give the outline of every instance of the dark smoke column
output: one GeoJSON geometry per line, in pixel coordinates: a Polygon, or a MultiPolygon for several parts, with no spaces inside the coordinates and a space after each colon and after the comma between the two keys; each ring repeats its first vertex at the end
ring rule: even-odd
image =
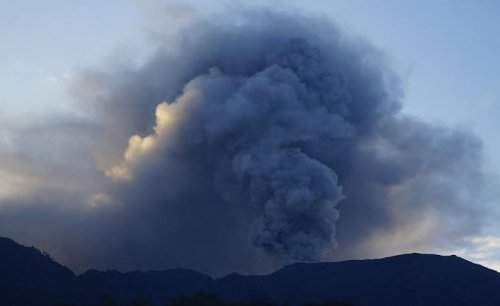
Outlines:
{"type": "MultiPolygon", "coordinates": [[[[353,137],[352,127],[344,118],[349,97],[340,76],[334,75],[322,68],[322,55],[304,39],[293,38],[287,41],[275,51],[267,55],[266,65],[259,71],[247,76],[235,76],[227,75],[217,67],[212,67],[207,74],[200,75],[187,84],[182,95],[173,102],[162,104],[157,110],[156,134],[143,138],[136,136],[132,138],[125,157],[155,150],[175,152],[203,152],[214,158],[216,177],[222,178],[216,184],[220,194],[235,205],[250,205],[257,215],[250,238],[253,244],[269,252],[281,255],[286,263],[298,261],[319,261],[324,250],[335,246],[335,223],[339,215],[335,207],[343,196],[334,170],[307,154],[304,149],[320,143],[332,143],[353,137]]],[[[115,173],[127,173],[128,169],[115,168],[115,173]]]]}
{"type": "Polygon", "coordinates": [[[285,263],[300,261],[318,261],[324,249],[328,247],[334,247],[335,222],[338,218],[338,211],[334,208],[341,198],[341,190],[337,183],[336,175],[331,169],[304,154],[298,148],[286,148],[258,156],[252,156],[246,155],[235,161],[242,166],[238,170],[248,178],[251,189],[249,193],[263,213],[256,222],[251,238],[253,244],[270,252],[280,254],[284,259],[285,263]],[[261,201],[257,200],[261,196],[261,201]]]}
{"type": "Polygon", "coordinates": [[[321,141],[330,142],[351,136],[352,132],[349,124],[343,119],[341,110],[345,110],[346,96],[340,97],[327,96],[334,91],[345,95],[345,89],[338,84],[328,82],[336,77],[325,71],[321,71],[321,56],[305,39],[290,39],[268,60],[268,67],[247,79],[239,90],[240,94],[247,102],[247,109],[258,107],[262,109],[258,116],[244,128],[250,135],[242,135],[242,139],[251,138],[242,151],[237,152],[233,158],[233,172],[240,186],[244,186],[244,194],[260,213],[250,237],[253,244],[269,252],[281,255],[286,263],[301,261],[319,261],[325,249],[335,247],[335,223],[339,215],[335,207],[342,198],[342,193],[335,172],[324,164],[305,153],[302,148],[321,141]],[[318,91],[320,85],[324,85],[323,89],[318,91]]]}
{"type": "MultiPolygon", "coordinates": [[[[381,61],[377,52],[358,42],[345,40],[331,24],[264,13],[228,30],[212,25],[194,35],[184,47],[185,53],[177,55],[177,61],[172,62],[169,71],[180,71],[184,80],[181,92],[156,107],[156,123],[153,133],[146,137],[131,136],[123,161],[108,172],[110,176],[120,179],[142,182],[157,177],[168,180],[170,191],[178,187],[188,194],[194,186],[206,186],[206,179],[211,181],[208,187],[219,196],[219,200],[209,192],[199,197],[207,199],[208,206],[221,199],[242,210],[250,209],[253,219],[249,238],[251,243],[271,254],[280,256],[285,263],[321,260],[326,251],[336,248],[335,225],[340,213],[335,207],[344,197],[336,167],[344,168],[350,163],[343,161],[361,137],[369,134],[377,122],[393,114],[398,108],[397,85],[385,86],[391,71],[385,72],[378,67],[381,61]],[[189,185],[181,186],[168,177],[170,172],[189,173],[189,185]],[[193,67],[175,67],[189,62],[193,67]],[[283,27],[275,27],[278,19],[283,27]],[[200,46],[212,46],[207,51],[200,46]]],[[[196,201],[181,196],[175,200],[191,206],[196,215],[196,201]]],[[[215,220],[221,216],[214,211],[211,217],[215,220]]],[[[165,80],[177,79],[168,74],[165,80]]]]}

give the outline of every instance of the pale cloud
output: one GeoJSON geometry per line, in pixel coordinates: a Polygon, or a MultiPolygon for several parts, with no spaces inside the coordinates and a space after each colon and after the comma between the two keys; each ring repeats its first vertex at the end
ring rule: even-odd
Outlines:
{"type": "Polygon", "coordinates": [[[465,258],[474,262],[495,270],[500,272],[500,237],[491,235],[478,235],[476,236],[469,236],[462,239],[461,243],[463,246],[457,249],[450,251],[457,255],[465,258]]]}
{"type": "Polygon", "coordinates": [[[57,84],[61,84],[66,86],[72,79],[71,74],[67,72],[62,72],[58,73],[51,73],[44,76],[43,77],[42,79],[47,82],[57,84]]]}
{"type": "Polygon", "coordinates": [[[184,114],[198,102],[200,95],[196,88],[188,84],[185,89],[183,94],[172,103],[167,102],[163,102],[158,105],[155,112],[156,122],[153,133],[144,137],[138,135],[134,135],[130,137],[127,148],[125,150],[122,161],[105,172],[108,176],[116,180],[129,180],[133,178],[133,168],[137,166],[141,160],[146,158],[160,147],[169,146],[169,141],[174,142],[177,140],[170,138],[176,128],[177,121],[176,118],[182,118],[184,114]]]}
{"type": "Polygon", "coordinates": [[[400,221],[397,226],[390,228],[382,229],[373,231],[364,241],[357,246],[355,252],[358,254],[369,254],[373,257],[384,257],[398,254],[416,252],[432,252],[435,247],[432,242],[432,236],[436,233],[442,231],[442,223],[439,215],[429,210],[425,212],[421,212],[422,219],[400,215],[398,220],[400,221]]]}
{"type": "Polygon", "coordinates": [[[98,207],[106,205],[110,205],[112,204],[114,200],[112,196],[112,195],[109,194],[104,192],[100,192],[91,196],[90,201],[89,201],[91,206],[94,207],[98,207]]]}
{"type": "Polygon", "coordinates": [[[476,262],[486,267],[497,271],[500,272],[500,260],[481,260],[476,262]]]}

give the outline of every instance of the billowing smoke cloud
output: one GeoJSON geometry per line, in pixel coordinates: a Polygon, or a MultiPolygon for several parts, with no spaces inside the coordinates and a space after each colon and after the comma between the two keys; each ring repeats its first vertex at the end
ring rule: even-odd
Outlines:
{"type": "Polygon", "coordinates": [[[400,114],[401,87],[383,54],[362,40],[346,34],[330,21],[293,14],[264,11],[249,11],[225,18],[193,20],[166,41],[150,59],[140,66],[125,66],[105,71],[87,71],[73,89],[82,109],[91,116],[91,143],[81,147],[78,156],[85,154],[94,160],[95,169],[81,180],[99,182],[77,192],[73,189],[38,188],[27,197],[9,197],[2,205],[0,233],[35,243],[73,267],[145,269],[185,266],[216,274],[231,272],[263,272],[289,262],[377,256],[406,251],[434,250],[453,244],[455,240],[480,230],[485,182],[480,141],[470,133],[427,124],[400,114]]]}

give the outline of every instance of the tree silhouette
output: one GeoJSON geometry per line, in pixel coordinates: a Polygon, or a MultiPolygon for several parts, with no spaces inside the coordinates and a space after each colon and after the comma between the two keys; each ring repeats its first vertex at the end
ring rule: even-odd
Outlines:
{"type": "MultiPolygon", "coordinates": [[[[172,300],[165,305],[168,306],[286,306],[291,305],[287,302],[283,303],[262,301],[253,299],[245,301],[225,302],[218,300],[217,296],[211,293],[200,292],[195,294],[192,296],[183,296],[172,300]]],[[[342,300],[331,300],[320,303],[309,302],[302,304],[305,306],[353,306],[350,301],[342,300]]]]}
{"type": "Polygon", "coordinates": [[[101,306],[119,306],[110,294],[104,294],[100,299],[98,305],[101,306]]]}
{"type": "Polygon", "coordinates": [[[151,306],[152,304],[150,300],[148,299],[140,298],[142,299],[138,299],[129,304],[126,305],[128,306],[151,306]]]}
{"type": "Polygon", "coordinates": [[[172,300],[165,305],[170,306],[189,306],[193,305],[202,306],[223,306],[224,304],[217,299],[216,295],[209,293],[203,292],[199,292],[190,297],[186,296],[182,296],[178,298],[172,300]]]}

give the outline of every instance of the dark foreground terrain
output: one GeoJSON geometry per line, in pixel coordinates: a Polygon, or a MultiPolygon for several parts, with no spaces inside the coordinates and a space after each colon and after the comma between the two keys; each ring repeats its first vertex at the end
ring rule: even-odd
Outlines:
{"type": "Polygon", "coordinates": [[[192,270],[178,269],[154,272],[138,272],[122,273],[114,271],[103,272],[92,270],[78,276],[35,248],[22,246],[9,239],[0,238],[0,305],[158,305],[266,305],[265,303],[249,302],[233,302],[257,300],[270,303],[281,303],[288,302],[293,305],[299,305],[308,301],[316,303],[331,301],[320,305],[353,305],[357,306],[412,305],[500,305],[500,273],[455,256],[409,254],[374,260],[360,260],[331,263],[293,264],[266,276],[245,276],[232,274],[217,280],[192,270]]]}

